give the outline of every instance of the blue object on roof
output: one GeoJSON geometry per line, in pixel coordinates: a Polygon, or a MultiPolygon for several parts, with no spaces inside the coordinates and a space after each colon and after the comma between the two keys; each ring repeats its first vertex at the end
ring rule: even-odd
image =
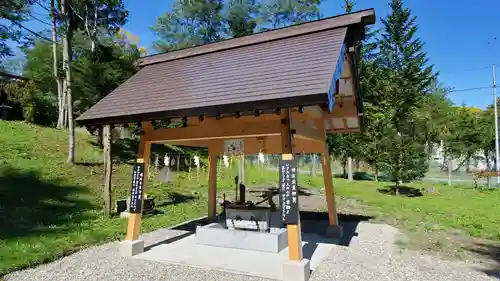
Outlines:
{"type": "Polygon", "coordinates": [[[334,95],[336,91],[336,87],[337,83],[336,82],[340,79],[344,64],[344,59],[346,47],[345,43],[343,43],[341,49],[340,53],[332,80],[331,81],[330,87],[328,92],[329,110],[332,111],[334,106],[335,100],[334,95]]]}

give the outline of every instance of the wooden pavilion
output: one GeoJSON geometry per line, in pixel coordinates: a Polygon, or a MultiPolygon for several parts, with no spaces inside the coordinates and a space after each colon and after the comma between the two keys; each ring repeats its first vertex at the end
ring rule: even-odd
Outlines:
{"type": "MultiPolygon", "coordinates": [[[[139,122],[143,125],[137,162],[147,164],[150,158],[150,143],[165,143],[209,148],[209,198],[208,218],[216,217],[216,158],[222,155],[224,139],[244,139],[244,154],[255,154],[260,151],[271,154],[282,154],[283,159],[293,159],[294,152],[321,153],[326,198],[330,225],[334,227],[338,225],[329,155],[326,143],[326,133],[358,132],[362,129],[362,112],[356,66],[359,58],[359,44],[365,35],[365,26],[375,22],[375,14],[373,9],[361,11],[215,43],[141,58],[138,62],[140,69],[136,74],[76,119],[82,125],[98,126],[139,122]],[[183,121],[184,127],[154,129],[152,122],[165,119],[183,121]]],[[[300,224],[288,226],[289,260],[302,260],[300,224]]],[[[141,219],[141,213],[130,214],[126,240],[134,241],[139,238],[141,219]]]]}

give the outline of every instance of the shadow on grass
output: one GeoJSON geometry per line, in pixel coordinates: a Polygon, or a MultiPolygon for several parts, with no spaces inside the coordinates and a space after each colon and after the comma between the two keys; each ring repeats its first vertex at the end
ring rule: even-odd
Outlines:
{"type": "Polygon", "coordinates": [[[38,236],[49,233],[70,231],[68,223],[78,223],[90,218],[84,212],[95,207],[87,201],[77,198],[88,191],[80,186],[71,186],[63,184],[59,180],[49,181],[44,180],[35,172],[27,172],[9,167],[0,169],[0,238],[5,240],[31,236],[38,236]]]}
{"type": "Polygon", "coordinates": [[[168,200],[156,205],[156,207],[165,207],[167,206],[190,202],[196,199],[197,197],[191,195],[187,195],[183,194],[173,191],[169,191],[167,195],[168,200]]]}
{"type": "Polygon", "coordinates": [[[493,244],[485,243],[474,243],[474,245],[466,249],[471,252],[479,255],[485,258],[491,262],[488,268],[480,270],[490,276],[496,277],[496,278],[500,279],[500,243],[493,244]]]}
{"type": "MultiPolygon", "coordinates": [[[[371,173],[365,172],[354,172],[353,175],[353,180],[362,181],[375,181],[375,175],[371,173]]],[[[384,175],[379,175],[377,179],[379,180],[377,181],[391,181],[391,177],[384,175]]],[[[335,174],[334,177],[336,178],[340,178],[347,179],[348,176],[343,174],[335,174]]]]}
{"type": "Polygon", "coordinates": [[[420,189],[419,189],[412,187],[405,186],[401,186],[398,188],[395,186],[391,186],[387,187],[378,189],[378,193],[379,192],[383,194],[394,195],[398,195],[399,192],[399,196],[408,197],[412,198],[413,197],[419,197],[423,196],[423,194],[420,189]]]}
{"type": "Polygon", "coordinates": [[[75,162],[74,164],[77,166],[92,167],[96,167],[103,166],[103,163],[97,163],[93,162],[95,163],[81,162],[75,162]]]}

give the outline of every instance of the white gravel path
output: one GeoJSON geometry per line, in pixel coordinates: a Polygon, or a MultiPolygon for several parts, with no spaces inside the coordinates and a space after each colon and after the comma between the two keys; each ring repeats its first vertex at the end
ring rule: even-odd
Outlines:
{"type": "Polygon", "coordinates": [[[435,255],[431,255],[414,251],[403,251],[394,244],[401,233],[396,228],[386,225],[380,224],[360,223],[357,228],[358,235],[352,239],[349,247],[337,247],[329,259],[323,261],[322,265],[315,271],[310,280],[315,281],[357,281],[361,280],[378,281],[477,281],[499,280],[482,272],[478,265],[468,264],[458,261],[442,259],[435,255]]]}
{"type": "MultiPolygon", "coordinates": [[[[472,265],[461,262],[444,260],[437,257],[413,251],[402,252],[394,244],[399,233],[396,229],[388,225],[360,223],[357,229],[358,235],[352,239],[349,247],[338,246],[331,252],[331,257],[324,261],[312,275],[311,281],[355,281],[359,280],[378,281],[453,281],[476,281],[499,280],[483,273],[472,265]]],[[[183,281],[199,280],[208,281],[266,281],[265,279],[191,267],[171,265],[143,260],[120,258],[116,242],[86,249],[52,263],[42,265],[38,267],[17,272],[5,276],[5,281],[79,281],[94,280],[117,281],[166,281],[170,280],[183,281]]]]}

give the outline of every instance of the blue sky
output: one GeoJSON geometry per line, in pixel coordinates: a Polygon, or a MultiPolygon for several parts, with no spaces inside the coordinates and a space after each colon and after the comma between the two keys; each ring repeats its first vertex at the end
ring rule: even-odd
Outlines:
{"type": "MultiPolygon", "coordinates": [[[[445,85],[454,88],[458,91],[450,93],[450,98],[456,103],[484,108],[492,102],[492,88],[467,91],[459,91],[464,89],[492,86],[492,64],[500,64],[500,31],[498,23],[495,19],[500,17],[500,1],[496,0],[457,1],[449,0],[405,0],[406,4],[417,18],[419,28],[418,35],[424,43],[431,62],[440,73],[440,81],[445,85]]],[[[130,12],[129,21],[125,27],[127,31],[131,32],[140,38],[140,44],[150,50],[152,44],[156,39],[155,34],[149,29],[155,22],[157,17],[169,10],[172,0],[163,1],[159,0],[125,0],[125,6],[130,12]]],[[[377,26],[380,26],[380,17],[385,17],[389,11],[388,0],[356,0],[355,10],[374,8],[377,16],[377,26]]],[[[324,0],[321,9],[324,16],[331,16],[343,13],[342,0],[324,0]]],[[[27,26],[36,30],[42,28],[37,22],[31,22],[27,26]]]]}

